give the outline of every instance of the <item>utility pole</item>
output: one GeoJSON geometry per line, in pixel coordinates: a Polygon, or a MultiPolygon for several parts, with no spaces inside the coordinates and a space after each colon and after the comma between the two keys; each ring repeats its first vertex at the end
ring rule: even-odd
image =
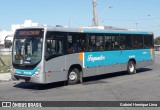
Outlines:
{"type": "Polygon", "coordinates": [[[98,20],[96,11],[96,7],[97,3],[96,5],[96,0],[93,0],[93,21],[94,25],[93,23],[94,26],[98,26],[98,20]]]}

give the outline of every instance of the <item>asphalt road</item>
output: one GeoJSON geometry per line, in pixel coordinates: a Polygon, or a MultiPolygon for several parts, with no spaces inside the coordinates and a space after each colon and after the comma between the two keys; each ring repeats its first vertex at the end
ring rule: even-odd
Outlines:
{"type": "MultiPolygon", "coordinates": [[[[93,77],[85,79],[83,83],[81,84],[65,86],[63,82],[44,85],[30,84],[21,81],[11,82],[6,82],[0,83],[0,101],[160,101],[160,55],[156,55],[156,57],[154,65],[150,67],[141,69],[136,72],[138,73],[133,75],[129,75],[125,72],[123,72],[113,73],[96,77],[93,77]]],[[[123,107],[119,108],[115,107],[116,108],[89,108],[91,107],[85,108],[66,108],[62,107],[64,108],[53,108],[57,110],[61,110],[66,109],[66,110],[75,109],[82,109],[80,110],[86,109],[93,110],[102,109],[107,110],[105,109],[112,110],[138,110],[142,109],[153,110],[159,110],[160,108],[131,108],[127,107],[123,108],[123,107]]],[[[54,109],[52,108],[44,108],[47,109],[54,109]]],[[[28,109],[26,108],[22,108],[26,110],[28,109]]]]}

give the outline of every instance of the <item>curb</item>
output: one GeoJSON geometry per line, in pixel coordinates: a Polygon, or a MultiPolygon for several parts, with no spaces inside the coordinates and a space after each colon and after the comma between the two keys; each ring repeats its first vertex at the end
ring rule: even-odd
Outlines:
{"type": "Polygon", "coordinates": [[[10,82],[14,80],[10,79],[8,80],[0,80],[0,83],[5,82],[10,82]]]}
{"type": "Polygon", "coordinates": [[[12,81],[11,76],[11,74],[9,73],[0,73],[0,83],[3,82],[8,82],[12,81]]]}

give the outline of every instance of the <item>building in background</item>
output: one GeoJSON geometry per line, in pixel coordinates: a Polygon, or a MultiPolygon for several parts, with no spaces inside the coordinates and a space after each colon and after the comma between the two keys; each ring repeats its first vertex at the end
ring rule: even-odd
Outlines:
{"type": "Polygon", "coordinates": [[[9,48],[12,44],[13,39],[13,35],[16,29],[23,28],[24,27],[39,26],[48,26],[46,25],[39,25],[39,23],[35,23],[31,21],[33,20],[25,20],[23,24],[12,24],[11,27],[11,31],[5,30],[0,30],[0,48],[4,47],[2,48],[6,47],[4,48],[9,48]]]}
{"type": "Polygon", "coordinates": [[[12,32],[15,32],[16,29],[26,27],[37,26],[41,26],[37,23],[33,23],[32,20],[26,20],[25,19],[24,24],[15,24],[11,25],[11,28],[12,32]]]}

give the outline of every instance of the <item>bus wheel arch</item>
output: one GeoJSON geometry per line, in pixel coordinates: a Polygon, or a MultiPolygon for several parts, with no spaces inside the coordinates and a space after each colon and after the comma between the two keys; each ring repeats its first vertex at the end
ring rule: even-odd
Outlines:
{"type": "Polygon", "coordinates": [[[127,70],[128,74],[131,74],[129,75],[134,74],[136,73],[136,60],[134,59],[130,59],[128,62],[127,66],[127,70]]]}
{"type": "Polygon", "coordinates": [[[74,64],[76,65],[72,65],[69,70],[68,73],[67,79],[68,78],[67,80],[69,85],[73,85],[79,83],[77,82],[82,82],[83,75],[82,68],[79,64],[74,64]]]}

